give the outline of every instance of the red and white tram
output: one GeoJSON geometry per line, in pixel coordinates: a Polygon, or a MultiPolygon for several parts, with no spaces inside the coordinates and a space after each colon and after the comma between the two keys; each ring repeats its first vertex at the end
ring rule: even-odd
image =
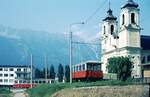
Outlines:
{"type": "Polygon", "coordinates": [[[101,62],[95,61],[88,61],[78,64],[72,66],[72,71],[73,69],[72,74],[72,79],[75,81],[94,81],[99,80],[103,78],[103,73],[101,69],[101,62]]]}

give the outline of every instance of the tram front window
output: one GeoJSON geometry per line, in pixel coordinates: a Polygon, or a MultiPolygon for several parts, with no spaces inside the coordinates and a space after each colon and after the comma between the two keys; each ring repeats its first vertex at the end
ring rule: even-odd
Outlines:
{"type": "Polygon", "coordinates": [[[93,64],[87,64],[87,70],[93,70],[92,65],[93,64]]]}

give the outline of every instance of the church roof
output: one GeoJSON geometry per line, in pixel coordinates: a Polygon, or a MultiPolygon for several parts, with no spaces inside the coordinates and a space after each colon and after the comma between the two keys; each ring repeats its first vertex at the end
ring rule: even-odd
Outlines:
{"type": "Polygon", "coordinates": [[[121,7],[124,8],[129,7],[133,7],[137,8],[138,6],[139,5],[132,0],[127,0],[127,3],[121,7]]]}
{"type": "Polygon", "coordinates": [[[150,36],[141,35],[141,46],[143,50],[150,50],[150,36]]]}
{"type": "Polygon", "coordinates": [[[107,16],[104,20],[103,18],[103,21],[110,20],[117,20],[117,18],[113,16],[112,11],[110,8],[107,12],[107,16]]]}

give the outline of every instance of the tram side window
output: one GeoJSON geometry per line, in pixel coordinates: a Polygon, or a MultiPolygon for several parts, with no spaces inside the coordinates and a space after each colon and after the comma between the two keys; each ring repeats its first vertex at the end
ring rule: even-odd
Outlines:
{"type": "Polygon", "coordinates": [[[79,71],[81,71],[81,65],[79,65],[79,71]]]}
{"type": "Polygon", "coordinates": [[[90,70],[90,68],[88,64],[87,65],[87,70],[90,70]]]}
{"type": "Polygon", "coordinates": [[[97,71],[97,66],[99,65],[95,64],[92,66],[94,67],[94,71],[97,71]]]}
{"type": "Polygon", "coordinates": [[[89,70],[94,70],[94,64],[91,64],[91,69],[89,70]]]}
{"type": "Polygon", "coordinates": [[[76,71],[78,71],[78,66],[76,66],[76,71]]]}
{"type": "Polygon", "coordinates": [[[75,73],[77,70],[77,66],[75,66],[75,73]]]}
{"type": "Polygon", "coordinates": [[[74,72],[74,67],[70,68],[72,69],[72,72],[74,72]]]}
{"type": "Polygon", "coordinates": [[[74,72],[76,72],[76,69],[74,65],[74,72]]]}
{"type": "Polygon", "coordinates": [[[101,70],[101,66],[99,65],[97,65],[97,70],[101,70]]]}
{"type": "Polygon", "coordinates": [[[77,66],[73,67],[75,68],[75,73],[77,70],[77,66]]]}
{"type": "Polygon", "coordinates": [[[82,69],[84,72],[85,68],[85,64],[82,65],[82,69]]]}
{"type": "Polygon", "coordinates": [[[91,65],[89,64],[87,64],[87,70],[91,70],[91,65]]]}

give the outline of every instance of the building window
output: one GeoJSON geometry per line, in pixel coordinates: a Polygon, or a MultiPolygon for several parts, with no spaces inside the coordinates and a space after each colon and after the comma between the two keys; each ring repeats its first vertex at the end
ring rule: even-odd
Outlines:
{"type": "Polygon", "coordinates": [[[24,68],[24,72],[27,72],[27,68],[24,68]]]}
{"type": "Polygon", "coordinates": [[[4,68],[4,71],[8,71],[8,68],[4,68]]]}
{"type": "Polygon", "coordinates": [[[3,82],[2,78],[1,80],[0,78],[0,82],[3,82]]]}
{"type": "Polygon", "coordinates": [[[122,16],[122,25],[124,25],[125,20],[124,13],[122,16]]]}
{"type": "Polygon", "coordinates": [[[17,71],[21,71],[21,68],[18,68],[17,71]]]}
{"type": "Polygon", "coordinates": [[[7,83],[8,81],[8,79],[4,79],[4,82],[7,83]]]}
{"type": "Polygon", "coordinates": [[[131,23],[135,24],[135,14],[133,13],[131,13],[131,23]]]}
{"type": "Polygon", "coordinates": [[[12,83],[15,81],[12,79],[10,79],[9,82],[12,83]]]}
{"type": "Polygon", "coordinates": [[[3,71],[3,68],[0,68],[0,71],[3,71]]]}
{"type": "Polygon", "coordinates": [[[22,76],[19,74],[18,73],[17,78],[20,78],[22,76]]]}
{"type": "Polygon", "coordinates": [[[10,74],[10,77],[13,77],[14,75],[15,74],[10,74]]]}
{"type": "Polygon", "coordinates": [[[8,77],[8,74],[4,74],[4,77],[8,77]]]}
{"type": "Polygon", "coordinates": [[[111,25],[111,36],[113,34],[114,30],[114,25],[111,25]]]}
{"type": "Polygon", "coordinates": [[[4,76],[2,75],[4,74],[0,74],[0,77],[4,76]]]}
{"type": "Polygon", "coordinates": [[[14,69],[12,68],[10,68],[9,71],[14,71],[14,69]]]}
{"type": "Polygon", "coordinates": [[[148,55],[147,58],[147,62],[150,62],[150,55],[148,55]]]}

